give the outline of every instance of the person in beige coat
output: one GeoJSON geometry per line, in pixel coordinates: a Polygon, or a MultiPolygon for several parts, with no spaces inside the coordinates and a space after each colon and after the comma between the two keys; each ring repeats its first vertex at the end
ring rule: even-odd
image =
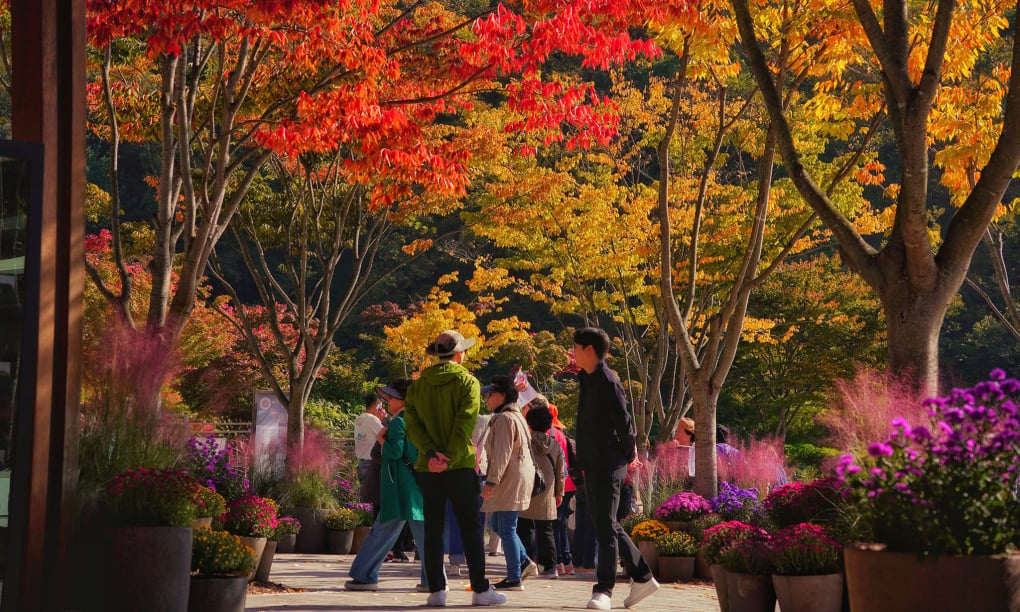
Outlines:
{"type": "Polygon", "coordinates": [[[557,553],[554,531],[558,508],[563,498],[565,482],[565,461],[563,451],[558,442],[548,434],[553,422],[552,414],[547,406],[535,405],[528,411],[525,418],[531,430],[531,438],[533,455],[537,468],[541,470],[544,481],[549,484],[548,488],[539,495],[532,497],[529,508],[520,512],[518,523],[517,532],[528,553],[537,560],[541,568],[540,578],[557,579],[557,553]],[[537,538],[537,547],[533,542],[533,538],[537,538]]]}
{"type": "Polygon", "coordinates": [[[496,590],[523,590],[522,582],[527,576],[537,573],[537,566],[527,555],[516,532],[519,511],[527,509],[531,502],[531,493],[534,483],[534,464],[532,460],[530,430],[516,403],[518,394],[509,377],[497,374],[481,392],[492,414],[484,443],[485,454],[487,459],[485,483],[482,489],[482,511],[492,513],[494,525],[502,541],[507,570],[507,578],[493,585],[496,590]]]}

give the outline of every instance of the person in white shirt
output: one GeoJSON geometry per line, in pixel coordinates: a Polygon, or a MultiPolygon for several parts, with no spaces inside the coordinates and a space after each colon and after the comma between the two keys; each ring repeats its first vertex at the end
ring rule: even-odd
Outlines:
{"type": "Polygon", "coordinates": [[[382,413],[382,403],[380,399],[374,392],[365,397],[365,411],[355,419],[354,427],[355,454],[358,460],[357,474],[360,482],[364,482],[371,463],[371,452],[379,433],[383,428],[381,419],[382,413]]]}

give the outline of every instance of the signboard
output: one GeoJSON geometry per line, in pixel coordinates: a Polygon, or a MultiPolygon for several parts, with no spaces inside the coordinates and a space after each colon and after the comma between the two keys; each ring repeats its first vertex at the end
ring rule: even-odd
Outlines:
{"type": "Polygon", "coordinates": [[[254,394],[254,401],[252,451],[256,461],[264,461],[282,471],[286,458],[288,413],[285,407],[273,392],[264,390],[257,390],[254,394]]]}

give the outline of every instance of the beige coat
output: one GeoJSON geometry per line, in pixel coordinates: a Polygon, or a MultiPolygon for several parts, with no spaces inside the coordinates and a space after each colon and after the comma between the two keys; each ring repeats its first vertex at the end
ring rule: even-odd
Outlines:
{"type": "Polygon", "coordinates": [[[546,491],[532,498],[529,508],[520,512],[520,517],[535,520],[553,520],[557,518],[557,508],[556,499],[563,496],[565,480],[565,462],[562,449],[555,439],[543,432],[531,431],[531,439],[534,459],[547,485],[546,491]]]}
{"type": "Polygon", "coordinates": [[[491,496],[482,503],[482,512],[500,511],[518,511],[528,508],[531,501],[531,491],[533,487],[534,471],[530,450],[530,431],[519,409],[515,406],[504,406],[502,411],[492,416],[484,441],[484,447],[487,460],[486,483],[495,486],[491,496]]]}

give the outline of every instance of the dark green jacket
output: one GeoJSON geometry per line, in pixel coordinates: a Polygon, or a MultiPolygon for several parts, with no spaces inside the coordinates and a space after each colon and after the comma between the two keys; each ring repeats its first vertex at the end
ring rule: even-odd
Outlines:
{"type": "Polygon", "coordinates": [[[406,439],[405,421],[402,414],[393,418],[388,425],[386,440],[381,449],[382,462],[381,479],[381,507],[378,519],[382,522],[398,519],[411,520],[424,520],[422,494],[413,474],[406,465],[406,461],[414,462],[418,455],[417,449],[406,439]]]}
{"type": "Polygon", "coordinates": [[[480,383],[466,368],[454,362],[443,362],[425,369],[420,376],[409,388],[405,398],[405,417],[407,437],[419,452],[415,465],[416,471],[428,472],[428,457],[435,452],[443,453],[450,459],[448,469],[470,468],[475,469],[475,451],[471,436],[478,416],[480,404],[480,383]]]}

